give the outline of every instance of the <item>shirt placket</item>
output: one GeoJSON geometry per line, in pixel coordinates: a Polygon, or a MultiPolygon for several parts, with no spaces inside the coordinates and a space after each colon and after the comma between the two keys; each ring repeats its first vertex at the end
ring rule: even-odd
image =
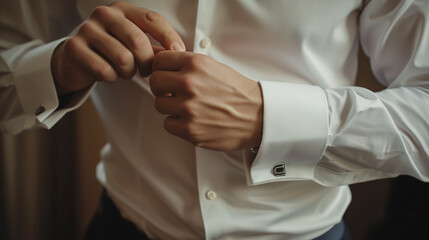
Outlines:
{"type": "MultiPolygon", "coordinates": [[[[214,239],[217,231],[216,226],[218,224],[212,224],[212,219],[217,217],[213,215],[216,211],[212,210],[217,208],[219,204],[218,199],[219,195],[218,190],[215,186],[216,185],[211,179],[210,175],[212,175],[206,171],[216,171],[216,169],[212,169],[210,162],[216,161],[215,156],[208,151],[200,148],[196,148],[196,163],[197,179],[200,204],[205,233],[205,239],[214,239]]],[[[210,54],[214,44],[211,38],[211,34],[213,29],[214,13],[213,9],[217,1],[209,0],[199,0],[198,5],[193,52],[210,56],[210,54]]]]}
{"type": "Polygon", "coordinates": [[[195,33],[194,46],[193,51],[200,54],[209,55],[210,51],[212,48],[212,41],[210,33],[212,32],[213,23],[214,17],[214,13],[213,9],[217,1],[207,0],[198,0],[198,11],[197,16],[195,33]]]}

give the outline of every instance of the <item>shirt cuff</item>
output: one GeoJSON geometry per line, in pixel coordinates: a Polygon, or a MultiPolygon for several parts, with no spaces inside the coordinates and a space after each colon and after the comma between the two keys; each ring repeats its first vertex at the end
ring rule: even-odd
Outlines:
{"type": "Polygon", "coordinates": [[[256,185],[270,182],[296,180],[309,180],[313,179],[314,171],[315,167],[325,151],[326,147],[328,132],[328,106],[326,96],[322,88],[315,86],[264,81],[260,83],[262,89],[264,104],[263,137],[258,153],[256,155],[248,152],[244,154],[244,162],[248,185],[256,185]]]}
{"type": "Polygon", "coordinates": [[[15,82],[17,93],[24,111],[25,118],[24,129],[29,128],[39,122],[41,122],[48,118],[48,116],[52,114],[58,106],[58,99],[53,78],[51,72],[51,57],[54,50],[63,39],[62,39],[33,48],[23,55],[15,70],[15,82]]]}
{"type": "Polygon", "coordinates": [[[54,81],[51,71],[51,57],[56,47],[67,38],[63,38],[46,44],[41,45],[30,50],[21,58],[16,68],[14,77],[18,96],[22,105],[25,117],[24,129],[30,128],[34,126],[41,126],[46,128],[50,128],[63,117],[66,113],[75,109],[81,105],[88,97],[94,85],[84,90],[74,93],[70,100],[66,108],[58,109],[59,103],[54,81]]]}

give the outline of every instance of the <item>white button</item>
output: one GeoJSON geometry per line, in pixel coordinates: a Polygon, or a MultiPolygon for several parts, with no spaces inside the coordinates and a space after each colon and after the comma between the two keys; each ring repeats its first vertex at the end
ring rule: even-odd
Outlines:
{"type": "Polygon", "coordinates": [[[208,200],[212,200],[216,199],[217,195],[217,193],[211,190],[210,190],[206,192],[206,197],[208,200]]]}
{"type": "Polygon", "coordinates": [[[211,46],[211,40],[209,38],[205,38],[201,40],[200,43],[200,47],[203,48],[207,48],[211,46]]]}

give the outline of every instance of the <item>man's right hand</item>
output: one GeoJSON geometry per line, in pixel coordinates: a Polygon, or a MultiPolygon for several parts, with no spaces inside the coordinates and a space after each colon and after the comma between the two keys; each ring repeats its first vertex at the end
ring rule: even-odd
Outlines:
{"type": "Polygon", "coordinates": [[[123,2],[116,2],[108,6],[101,6],[95,9],[87,20],[81,24],[71,37],[55,49],[51,61],[52,72],[59,96],[86,88],[96,81],[115,82],[119,77],[130,78],[135,75],[137,67],[141,75],[146,76],[150,73],[154,50],[146,34],[147,33],[160,43],[166,49],[184,51],[185,47],[181,38],[168,22],[158,13],[123,2]]]}

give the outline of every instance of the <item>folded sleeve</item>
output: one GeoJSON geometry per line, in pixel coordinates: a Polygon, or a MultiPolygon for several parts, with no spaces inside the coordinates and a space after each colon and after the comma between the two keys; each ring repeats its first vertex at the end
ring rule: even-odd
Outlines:
{"type": "MultiPolygon", "coordinates": [[[[307,87],[292,87],[285,99],[276,98],[278,117],[272,107],[271,96],[264,97],[264,126],[264,134],[260,150],[256,156],[246,155],[245,162],[249,185],[277,181],[298,180],[311,180],[326,186],[335,186],[403,175],[409,175],[424,181],[429,181],[429,11],[429,1],[423,0],[367,1],[360,16],[359,25],[360,40],[364,51],[370,58],[372,70],[379,81],[388,87],[381,92],[373,92],[367,89],[358,87],[346,87],[322,89],[307,87]],[[300,106],[298,110],[293,106],[300,106]]],[[[263,93],[271,95],[279,90],[271,90],[270,84],[262,84],[263,93]]],[[[282,83],[277,89],[290,88],[282,83]]]]}

